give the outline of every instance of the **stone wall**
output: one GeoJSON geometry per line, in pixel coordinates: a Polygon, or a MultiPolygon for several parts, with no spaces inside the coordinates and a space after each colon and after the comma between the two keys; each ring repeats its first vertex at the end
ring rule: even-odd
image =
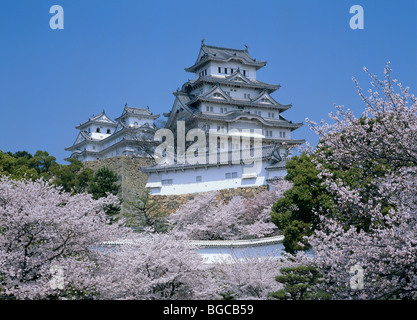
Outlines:
{"type": "Polygon", "coordinates": [[[122,156],[118,156],[100,160],[84,162],[84,166],[95,171],[103,167],[107,167],[118,175],[119,179],[117,183],[122,184],[118,195],[122,198],[125,204],[136,199],[142,195],[145,190],[145,186],[147,182],[147,176],[148,175],[138,170],[142,166],[148,166],[155,163],[152,159],[127,156],[120,155],[122,156]]]}
{"type": "MultiPolygon", "coordinates": [[[[128,203],[136,200],[144,193],[147,180],[147,175],[138,169],[142,166],[149,166],[155,162],[151,159],[134,157],[130,156],[118,156],[100,160],[84,162],[85,167],[96,171],[102,167],[106,167],[113,171],[118,175],[119,179],[118,183],[121,184],[119,195],[123,200],[122,210],[129,211],[128,203]]],[[[169,214],[174,212],[182,205],[191,200],[200,193],[191,193],[193,194],[171,195],[150,195],[149,200],[153,202],[152,213],[164,213],[169,214]]],[[[255,194],[267,190],[268,186],[260,186],[258,187],[245,187],[220,190],[218,200],[225,200],[226,202],[234,196],[241,196],[245,198],[251,197],[255,194]]]]}
{"type": "MultiPolygon", "coordinates": [[[[165,213],[169,214],[174,212],[182,205],[193,199],[201,193],[192,193],[194,194],[172,195],[150,195],[149,201],[153,201],[154,205],[151,212],[155,212],[165,213]]],[[[216,200],[222,200],[229,201],[232,197],[237,196],[241,196],[245,198],[249,198],[260,192],[267,190],[269,188],[266,186],[260,186],[256,187],[247,187],[235,188],[219,190],[219,195],[216,200]]]]}

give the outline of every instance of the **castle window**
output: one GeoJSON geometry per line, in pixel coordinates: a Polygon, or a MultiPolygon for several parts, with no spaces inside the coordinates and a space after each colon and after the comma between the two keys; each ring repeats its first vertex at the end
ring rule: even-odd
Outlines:
{"type": "Polygon", "coordinates": [[[268,117],[271,118],[275,118],[275,117],[274,113],[268,112],[268,117]]]}
{"type": "Polygon", "coordinates": [[[218,73],[221,73],[221,67],[218,67],[218,73]]]}
{"type": "Polygon", "coordinates": [[[100,133],[100,128],[97,128],[96,131],[98,133],[100,133]]]}
{"type": "Polygon", "coordinates": [[[109,129],[107,129],[107,134],[110,134],[111,132],[111,130],[109,129]]]}
{"type": "Polygon", "coordinates": [[[161,184],[164,185],[172,185],[173,183],[173,179],[163,179],[162,181],[161,179],[161,184]]]}
{"type": "Polygon", "coordinates": [[[202,182],[202,176],[196,176],[196,182],[202,182]]]}
{"type": "Polygon", "coordinates": [[[232,173],[228,172],[230,173],[225,173],[225,179],[230,179],[237,178],[237,172],[230,172],[232,173]]]}
{"type": "Polygon", "coordinates": [[[227,68],[225,68],[225,74],[229,73],[228,72],[227,68]]]}
{"type": "Polygon", "coordinates": [[[234,70],[235,69],[231,69],[231,73],[233,74],[234,70]]]}
{"type": "Polygon", "coordinates": [[[246,76],[246,70],[243,70],[243,75],[246,76]]]}

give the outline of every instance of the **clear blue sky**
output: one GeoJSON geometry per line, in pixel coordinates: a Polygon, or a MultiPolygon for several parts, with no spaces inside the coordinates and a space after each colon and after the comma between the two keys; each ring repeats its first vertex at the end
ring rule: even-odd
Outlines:
{"type": "MultiPolygon", "coordinates": [[[[361,68],[365,67],[382,77],[385,64],[390,60],[394,76],[417,94],[417,0],[381,0],[284,1],[276,0],[239,1],[223,0],[198,1],[184,0],[173,1],[93,0],[0,0],[0,150],[7,151],[25,150],[33,153],[37,150],[46,150],[61,163],[70,155],[63,148],[73,144],[78,132],[73,127],[104,110],[112,118],[119,116],[125,103],[138,107],[149,106],[154,113],[161,114],[170,110],[174,100],[172,93],[194,75],[186,73],[183,69],[195,63],[202,37],[211,45],[240,48],[247,44],[251,55],[258,60],[268,60],[267,66],[258,72],[258,79],[283,86],[272,96],[282,104],[292,103],[294,107],[283,114],[293,122],[305,122],[306,117],[317,121],[328,119],[327,114],[334,110],[334,104],[342,104],[352,109],[359,116],[363,108],[351,76],[357,77],[363,88],[368,88],[369,78],[361,68]],[[349,27],[350,7],[358,4],[364,7],[364,30],[353,30],[349,27]],[[56,3],[64,8],[64,30],[51,30],[49,8],[56,3]]],[[[318,139],[306,125],[293,133],[295,138],[304,138],[315,146],[318,139]]]]}

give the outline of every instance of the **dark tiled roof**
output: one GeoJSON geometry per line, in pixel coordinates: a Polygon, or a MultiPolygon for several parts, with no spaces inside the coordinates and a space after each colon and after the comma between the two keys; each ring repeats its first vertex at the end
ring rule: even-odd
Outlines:
{"type": "Polygon", "coordinates": [[[116,121],[120,121],[123,118],[130,115],[136,115],[141,116],[145,118],[151,118],[156,119],[160,116],[158,115],[154,115],[154,114],[150,112],[149,108],[140,108],[130,107],[126,105],[125,106],[121,116],[115,119],[116,121]]]}
{"type": "Polygon", "coordinates": [[[203,43],[201,46],[201,55],[199,55],[200,59],[192,66],[184,69],[188,72],[194,72],[200,67],[209,61],[222,61],[227,62],[233,60],[237,60],[246,65],[254,66],[258,69],[266,65],[266,61],[257,61],[250,56],[247,49],[236,49],[213,46],[210,46],[203,43]]]}
{"type": "Polygon", "coordinates": [[[257,119],[261,122],[267,125],[272,126],[276,126],[290,128],[298,128],[302,126],[302,123],[291,123],[285,120],[270,120],[254,114],[249,114],[243,111],[232,111],[224,114],[218,113],[220,114],[214,114],[195,112],[194,116],[201,119],[213,120],[217,120],[229,122],[233,122],[243,117],[249,117],[253,119],[257,119]]]}
{"type": "MultiPolygon", "coordinates": [[[[250,88],[262,89],[266,89],[270,93],[274,92],[282,86],[267,83],[257,80],[250,79],[246,82],[231,81],[231,76],[225,78],[215,77],[211,75],[207,75],[187,82],[183,86],[183,92],[187,85],[196,86],[201,83],[205,83],[216,84],[216,83],[229,85],[234,86],[238,86],[250,88]]],[[[233,75],[238,74],[237,70],[233,75]]]]}
{"type": "MultiPolygon", "coordinates": [[[[209,153],[206,154],[206,164],[176,164],[178,163],[170,164],[155,164],[151,166],[145,167],[141,167],[140,171],[148,173],[164,171],[170,171],[177,170],[190,169],[200,167],[211,167],[221,165],[228,165],[232,164],[232,151],[229,151],[222,154],[227,153],[228,157],[228,161],[225,163],[219,161],[220,157],[218,155],[218,159],[216,163],[210,163],[209,158],[209,153]]],[[[262,147],[260,157],[256,160],[265,160],[272,159],[273,152],[277,147],[273,144],[265,145],[262,147]]],[[[243,156],[243,152],[240,157],[242,161],[246,160],[243,156]]],[[[257,149],[251,149],[251,154],[257,149]]],[[[220,155],[221,151],[217,154],[220,155]]],[[[248,160],[253,160],[253,158],[249,159],[248,160]]]]}
{"type": "Polygon", "coordinates": [[[90,119],[83,123],[82,123],[78,126],[76,126],[76,129],[80,129],[90,124],[104,124],[112,126],[116,126],[117,124],[116,122],[111,119],[106,115],[104,111],[99,114],[90,118],[90,119]]]}

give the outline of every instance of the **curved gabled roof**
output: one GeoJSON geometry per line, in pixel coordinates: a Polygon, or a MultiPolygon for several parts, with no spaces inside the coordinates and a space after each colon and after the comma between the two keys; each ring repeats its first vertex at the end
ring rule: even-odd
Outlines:
{"type": "MultiPolygon", "coordinates": [[[[222,165],[230,165],[235,161],[233,157],[233,151],[230,150],[217,153],[217,160],[213,164],[210,160],[210,154],[206,152],[206,159],[205,163],[197,164],[190,164],[186,163],[182,164],[177,163],[169,164],[159,164],[157,163],[153,165],[145,167],[140,167],[140,171],[147,173],[166,171],[180,170],[191,169],[199,167],[210,167],[222,165]],[[221,154],[227,154],[227,162],[223,162],[218,159],[222,159],[221,154]]],[[[239,153],[240,154],[239,158],[241,162],[247,160],[272,160],[275,149],[276,151],[277,146],[273,144],[265,145],[258,149],[253,148],[249,150],[246,153],[241,150],[239,153]],[[253,153],[254,157],[249,156],[248,158],[245,158],[245,154],[247,156],[253,153]],[[255,156],[258,155],[259,157],[255,156]]]]}
{"type": "Polygon", "coordinates": [[[119,121],[123,118],[130,116],[138,116],[142,118],[156,119],[159,118],[159,115],[154,115],[154,114],[150,112],[149,107],[145,108],[128,107],[126,104],[122,113],[119,117],[114,120],[119,121]]]}
{"type": "Polygon", "coordinates": [[[107,116],[104,111],[97,115],[92,117],[85,122],[75,127],[77,129],[82,129],[86,127],[91,124],[102,124],[108,125],[114,127],[118,124],[107,116]]]}
{"type": "Polygon", "coordinates": [[[222,114],[221,113],[217,114],[209,114],[198,112],[194,112],[194,116],[201,119],[212,120],[218,120],[228,122],[234,122],[242,118],[253,119],[257,120],[263,124],[267,126],[276,127],[283,127],[288,128],[292,130],[299,128],[304,124],[300,123],[293,123],[286,120],[280,119],[276,119],[274,120],[270,119],[266,119],[261,116],[254,114],[246,113],[248,112],[234,110],[230,112],[222,114]]]}
{"type": "Polygon", "coordinates": [[[200,101],[210,102],[237,106],[256,107],[264,107],[277,109],[281,112],[282,112],[291,108],[292,106],[291,104],[285,105],[283,105],[279,103],[274,100],[275,103],[266,104],[259,102],[240,100],[233,99],[227,100],[226,99],[222,100],[209,97],[205,95],[201,95],[203,96],[198,96],[194,97],[194,99],[189,102],[188,105],[191,106],[196,103],[200,101]]]}
{"type": "Polygon", "coordinates": [[[210,61],[215,61],[228,62],[233,60],[238,61],[244,65],[252,66],[256,67],[257,70],[261,68],[266,65],[267,61],[258,61],[250,56],[247,47],[244,49],[236,49],[213,46],[210,46],[202,43],[198,57],[194,65],[184,69],[188,72],[194,72],[205,64],[210,61]]]}
{"type": "Polygon", "coordinates": [[[210,75],[200,77],[194,80],[190,80],[183,84],[181,91],[186,92],[187,85],[194,88],[203,83],[214,84],[218,84],[243,87],[257,89],[264,89],[271,93],[277,90],[281,87],[280,85],[270,84],[257,80],[247,78],[240,73],[240,71],[235,71],[234,73],[228,76],[223,78],[217,77],[210,75]]]}

